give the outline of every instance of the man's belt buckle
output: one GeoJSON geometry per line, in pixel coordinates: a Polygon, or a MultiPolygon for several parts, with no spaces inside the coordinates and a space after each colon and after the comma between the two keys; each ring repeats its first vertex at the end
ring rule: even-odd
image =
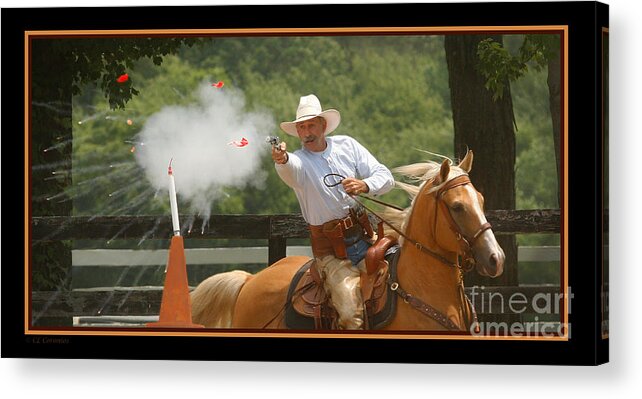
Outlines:
{"type": "Polygon", "coordinates": [[[354,226],[353,221],[350,215],[345,218],[341,220],[342,223],[345,230],[347,230],[354,226]]]}

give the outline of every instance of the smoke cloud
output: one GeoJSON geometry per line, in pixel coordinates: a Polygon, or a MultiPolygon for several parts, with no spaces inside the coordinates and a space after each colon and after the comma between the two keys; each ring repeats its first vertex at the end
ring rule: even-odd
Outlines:
{"type": "MultiPolygon", "coordinates": [[[[267,112],[246,112],[245,99],[241,91],[230,89],[218,89],[204,82],[198,89],[198,103],[187,106],[169,106],[148,118],[137,138],[136,160],[144,170],[149,181],[159,190],[168,191],[168,166],[171,160],[178,198],[191,204],[191,211],[196,211],[204,218],[209,218],[212,203],[225,195],[223,187],[243,187],[250,185],[262,187],[268,172],[261,170],[261,158],[267,155],[269,147],[265,145],[265,138],[275,127],[274,118],[267,112]],[[229,143],[233,141],[240,142],[244,138],[250,143],[242,148],[229,143]]],[[[184,209],[179,209],[179,213],[187,213],[184,209]]]]}

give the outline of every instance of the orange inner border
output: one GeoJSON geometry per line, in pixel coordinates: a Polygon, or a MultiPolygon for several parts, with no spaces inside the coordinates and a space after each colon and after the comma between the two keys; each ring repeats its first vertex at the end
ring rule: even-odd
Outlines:
{"type": "Polygon", "coordinates": [[[147,336],[224,337],[299,338],[325,338],[424,339],[472,340],[569,341],[568,326],[568,211],[568,39],[568,25],[535,25],[531,26],[473,26],[425,27],[304,28],[227,29],[157,30],[91,30],[25,31],[25,192],[25,306],[24,331],[26,335],[147,336]],[[558,33],[562,34],[563,86],[563,154],[563,185],[562,228],[559,233],[563,236],[562,246],[563,298],[563,335],[550,337],[514,336],[485,336],[430,334],[403,335],[399,334],[360,334],[356,335],[335,333],[326,334],[312,333],[257,332],[219,331],[196,332],[188,331],[151,331],[147,330],[101,331],[68,328],[64,329],[30,329],[29,317],[30,303],[29,280],[29,252],[31,240],[29,204],[30,170],[29,140],[30,134],[30,41],[34,38],[57,38],[113,36],[127,37],[136,36],[211,36],[340,35],[370,34],[375,35],[398,34],[446,34],[455,32],[477,32],[506,34],[545,33],[558,33]]]}

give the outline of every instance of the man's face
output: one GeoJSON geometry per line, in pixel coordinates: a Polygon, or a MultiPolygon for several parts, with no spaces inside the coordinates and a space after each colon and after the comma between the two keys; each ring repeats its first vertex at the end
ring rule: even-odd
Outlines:
{"type": "Polygon", "coordinates": [[[320,152],[326,149],[325,135],[326,123],[324,118],[320,117],[316,117],[296,124],[297,133],[304,147],[309,150],[315,152],[320,152]]]}

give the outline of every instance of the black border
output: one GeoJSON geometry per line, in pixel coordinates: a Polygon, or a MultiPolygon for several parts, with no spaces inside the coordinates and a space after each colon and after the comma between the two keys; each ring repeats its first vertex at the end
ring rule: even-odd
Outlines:
{"type": "MultiPolygon", "coordinates": [[[[540,2],[530,3],[361,4],[305,5],[118,7],[2,9],[3,95],[4,102],[2,127],[5,134],[5,150],[15,149],[23,141],[24,117],[6,117],[24,115],[24,86],[18,76],[24,76],[24,30],[57,30],[281,28],[408,26],[468,26],[569,25],[568,186],[568,218],[569,284],[574,294],[569,322],[572,326],[570,341],[489,340],[293,338],[266,338],[198,337],[24,335],[23,274],[22,262],[8,261],[13,255],[6,240],[2,271],[3,305],[2,357],[207,360],[432,363],[545,364],[593,365],[607,360],[609,348],[597,350],[597,341],[601,339],[599,317],[599,249],[586,251],[587,243],[601,244],[601,207],[597,190],[601,185],[601,136],[598,110],[598,52],[601,36],[601,26],[596,26],[597,13],[606,13],[606,6],[593,2],[540,2]]],[[[24,202],[4,196],[5,224],[14,232],[16,224],[22,227],[12,236],[24,238],[23,220],[7,222],[17,206],[24,210],[24,202]]],[[[1,173],[6,183],[23,174],[6,165],[1,173]]],[[[608,17],[599,19],[608,27],[608,17]]],[[[12,187],[25,187],[17,182],[12,187]]]]}

